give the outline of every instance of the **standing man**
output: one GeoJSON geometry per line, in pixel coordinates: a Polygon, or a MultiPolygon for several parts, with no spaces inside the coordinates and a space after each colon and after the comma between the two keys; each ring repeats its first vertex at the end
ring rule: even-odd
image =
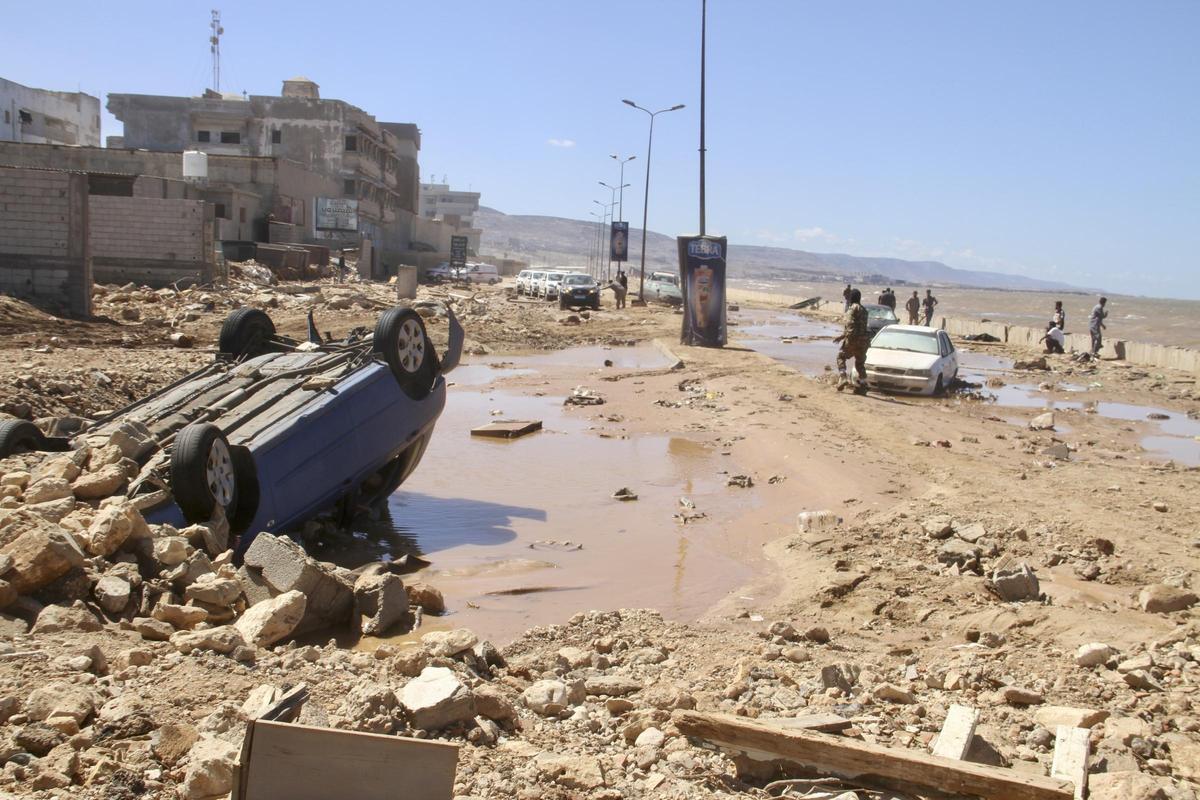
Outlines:
{"type": "Polygon", "coordinates": [[[612,285],[613,287],[617,309],[626,308],[626,303],[628,279],[626,274],[619,269],[615,279],[612,285]]]}
{"type": "Polygon", "coordinates": [[[867,388],[865,362],[866,354],[871,338],[868,328],[868,313],[861,303],[861,292],[857,289],[853,289],[849,297],[850,305],[844,316],[844,332],[834,340],[841,343],[836,359],[836,363],[839,373],[838,392],[842,391],[851,384],[847,374],[846,362],[848,358],[854,358],[857,380],[853,393],[861,395],[866,394],[867,388]]]}
{"type": "Polygon", "coordinates": [[[844,311],[848,311],[851,303],[851,295],[852,291],[851,284],[848,283],[845,288],[843,292],[844,304],[844,311]]]}
{"type": "Polygon", "coordinates": [[[1091,335],[1092,351],[1092,355],[1098,358],[1102,347],[1102,330],[1106,329],[1105,320],[1108,314],[1106,308],[1107,298],[1102,296],[1099,300],[1098,304],[1093,308],[1089,320],[1089,331],[1091,335]]]}
{"type": "Polygon", "coordinates": [[[915,289],[906,303],[906,309],[908,313],[908,325],[919,325],[919,314],[921,303],[917,292],[915,289]]]}
{"type": "Polygon", "coordinates": [[[1061,331],[1065,331],[1065,310],[1064,312],[1062,301],[1056,301],[1052,321],[1061,331]]]}
{"type": "Polygon", "coordinates": [[[345,281],[345,252],[344,249],[339,251],[339,255],[337,263],[338,267],[338,277],[339,283],[345,281]]]}
{"type": "Polygon", "coordinates": [[[892,288],[888,287],[884,294],[884,300],[883,304],[887,306],[894,314],[897,303],[896,295],[892,288]]]}
{"type": "Polygon", "coordinates": [[[932,294],[931,289],[927,289],[927,293],[922,302],[924,310],[924,325],[928,327],[931,326],[931,322],[934,314],[934,308],[938,305],[938,301],[932,294]]]}

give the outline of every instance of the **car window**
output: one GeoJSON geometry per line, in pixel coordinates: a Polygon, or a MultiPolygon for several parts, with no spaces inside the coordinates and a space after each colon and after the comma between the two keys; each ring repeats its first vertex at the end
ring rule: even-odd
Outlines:
{"type": "Polygon", "coordinates": [[[938,339],[936,335],[919,331],[907,330],[898,330],[893,327],[884,327],[875,337],[870,344],[872,348],[906,351],[928,354],[939,355],[940,351],[938,339]]]}
{"type": "Polygon", "coordinates": [[[569,275],[564,278],[564,283],[571,285],[583,285],[590,284],[592,281],[590,277],[585,275],[569,275]]]}

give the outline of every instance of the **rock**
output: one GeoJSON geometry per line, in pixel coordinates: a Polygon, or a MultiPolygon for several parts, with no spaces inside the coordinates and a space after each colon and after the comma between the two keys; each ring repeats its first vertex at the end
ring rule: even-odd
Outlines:
{"type": "Polygon", "coordinates": [[[1029,423],[1030,430],[1054,430],[1055,426],[1055,417],[1053,412],[1046,412],[1034,417],[1029,423]]]}
{"type": "Polygon", "coordinates": [[[369,573],[360,576],[355,583],[354,590],[355,603],[362,633],[366,635],[380,636],[409,615],[409,598],[402,579],[393,573],[369,573]]]}
{"type": "Polygon", "coordinates": [[[181,789],[183,797],[187,800],[200,800],[228,795],[233,788],[234,771],[240,751],[238,747],[223,739],[212,736],[206,736],[195,743],[186,757],[188,762],[181,789]]]}
{"type": "Polygon", "coordinates": [[[457,722],[468,721],[476,715],[475,701],[471,692],[450,669],[442,667],[426,667],[416,679],[405,685],[400,695],[400,702],[414,728],[431,731],[441,729],[457,722]]]}
{"type": "Polygon", "coordinates": [[[954,533],[953,524],[951,517],[944,515],[938,515],[928,518],[922,522],[922,527],[924,531],[929,538],[939,540],[948,538],[954,533]]]}
{"type": "Polygon", "coordinates": [[[346,622],[351,619],[354,601],[352,582],[343,578],[336,570],[321,564],[308,556],[300,545],[287,537],[268,534],[256,535],[243,557],[246,568],[258,571],[277,595],[290,591],[299,591],[305,595],[307,604],[303,618],[294,633],[300,633],[346,622]]]}
{"type": "Polygon", "coordinates": [[[793,626],[789,623],[782,621],[777,621],[769,627],[768,632],[771,636],[781,638],[790,641],[794,641],[798,639],[799,635],[793,626]]]}
{"type": "Polygon", "coordinates": [[[1118,651],[1109,645],[1097,642],[1081,645],[1077,651],[1075,658],[1076,664],[1082,667],[1093,667],[1105,664],[1112,658],[1116,656],[1118,651]]]}
{"type": "Polygon", "coordinates": [[[95,632],[102,629],[102,625],[92,612],[80,603],[74,606],[48,605],[41,610],[31,630],[34,635],[41,634],[78,631],[83,632],[95,632]]]}
{"type": "Polygon", "coordinates": [[[916,702],[916,699],[912,692],[889,683],[880,683],[873,688],[872,694],[875,698],[889,702],[901,704],[912,704],[916,702]]]}
{"type": "Polygon", "coordinates": [[[38,758],[42,758],[48,754],[56,747],[66,741],[67,737],[63,732],[52,726],[41,722],[35,722],[21,727],[13,736],[13,742],[20,748],[38,758]]]}
{"type": "Polygon", "coordinates": [[[271,588],[257,571],[248,569],[244,566],[237,569],[237,578],[242,588],[242,592],[249,606],[271,599],[274,595],[271,588]]]}
{"type": "Polygon", "coordinates": [[[187,561],[190,550],[186,539],[181,536],[167,536],[154,539],[153,547],[155,558],[165,567],[174,567],[187,561]]]}
{"type": "Polygon", "coordinates": [[[1034,713],[1034,720],[1049,731],[1056,731],[1058,726],[1063,725],[1070,727],[1091,728],[1108,718],[1109,712],[1105,710],[1090,709],[1060,706],[1043,706],[1034,713]]]}
{"type": "Polygon", "coordinates": [[[1041,453],[1058,461],[1069,461],[1071,452],[1067,444],[1061,442],[1057,442],[1042,449],[1041,453]]]}
{"type": "Polygon", "coordinates": [[[1159,500],[1152,503],[1152,508],[1156,511],[1160,513],[1166,513],[1169,511],[1169,507],[1167,503],[1163,501],[1159,500]]]}
{"type": "MultiPolygon", "coordinates": [[[[826,689],[835,688],[839,689],[844,693],[849,693],[858,682],[860,671],[856,665],[843,662],[822,667],[820,675],[822,686],[826,689]]],[[[881,684],[877,689],[881,687],[896,688],[886,684],[881,684]]]]}
{"type": "Polygon", "coordinates": [[[149,429],[143,423],[132,420],[124,420],[109,437],[107,444],[117,447],[121,453],[122,457],[137,461],[156,447],[155,441],[149,429]]]}
{"type": "Polygon", "coordinates": [[[156,619],[143,617],[132,619],[133,628],[145,639],[151,641],[167,641],[176,630],[170,623],[156,619]]]}
{"type": "Polygon", "coordinates": [[[1151,670],[1155,665],[1153,657],[1148,653],[1143,653],[1123,660],[1118,663],[1116,667],[1117,672],[1124,674],[1137,670],[1151,670]]]}
{"type": "Polygon", "coordinates": [[[793,663],[804,663],[812,660],[812,658],[808,651],[802,647],[784,647],[781,652],[783,658],[793,663]]]}
{"type": "Polygon", "coordinates": [[[1138,602],[1143,611],[1150,613],[1169,613],[1189,608],[1197,602],[1197,595],[1187,590],[1163,584],[1155,584],[1143,588],[1139,594],[1138,602]]]}
{"type": "Polygon", "coordinates": [[[82,567],[85,559],[83,554],[70,536],[60,530],[44,528],[26,531],[6,546],[0,552],[12,558],[12,565],[5,578],[19,594],[28,594],[40,589],[61,577],[72,569],[82,567]]]}
{"type": "Polygon", "coordinates": [[[132,588],[129,582],[122,578],[114,576],[105,576],[98,581],[93,589],[97,601],[103,610],[112,615],[118,615],[128,606],[131,596],[132,588]]]}
{"type": "Polygon", "coordinates": [[[987,535],[985,527],[980,523],[975,522],[961,527],[954,530],[954,534],[960,539],[974,545],[987,535]]]}
{"type": "Polygon", "coordinates": [[[602,676],[590,676],[586,678],[584,683],[587,694],[597,696],[622,696],[634,693],[642,688],[641,682],[633,679],[620,676],[602,676]]]}
{"type": "Polygon", "coordinates": [[[189,631],[183,630],[175,632],[170,638],[170,643],[182,653],[188,654],[196,650],[209,650],[223,654],[229,654],[236,648],[246,644],[239,630],[230,624],[217,627],[189,631]]]}
{"type": "Polygon", "coordinates": [[[192,347],[194,342],[191,336],[185,333],[176,331],[170,334],[168,338],[170,342],[174,347],[184,349],[192,347]]]}
{"type": "Polygon", "coordinates": [[[1149,724],[1136,717],[1110,717],[1104,721],[1104,738],[1113,738],[1127,747],[1133,738],[1149,739],[1153,733],[1149,724]]]}
{"type": "Polygon", "coordinates": [[[64,718],[72,720],[80,727],[95,711],[95,699],[90,689],[85,686],[60,682],[52,682],[31,691],[25,703],[25,713],[32,721],[46,721],[52,724],[56,720],[64,718]]]}
{"type": "Polygon", "coordinates": [[[166,723],[159,727],[150,737],[151,749],[158,761],[168,767],[172,767],[182,759],[191,749],[199,737],[198,731],[191,725],[184,723],[166,723]]]}
{"type": "Polygon", "coordinates": [[[389,734],[398,726],[397,716],[400,712],[399,702],[391,689],[384,685],[370,681],[356,683],[341,706],[341,715],[348,719],[353,729],[370,733],[389,734]]]}
{"type": "Polygon", "coordinates": [[[73,496],[71,485],[68,481],[58,477],[44,477],[33,482],[25,489],[25,504],[32,505],[53,501],[73,496]]]}
{"type": "Polygon", "coordinates": [[[36,504],[27,507],[29,512],[36,514],[47,521],[53,523],[59,523],[77,507],[74,498],[67,497],[59,500],[36,504]]]}
{"type": "Polygon", "coordinates": [[[1015,360],[1013,364],[1013,369],[1031,371],[1029,370],[1049,371],[1050,367],[1045,356],[1039,356],[1034,358],[1025,360],[1015,360]]]}
{"type": "Polygon", "coordinates": [[[842,522],[841,518],[829,510],[801,511],[797,517],[797,528],[800,533],[807,533],[815,531],[823,531],[835,528],[842,522]]]}
{"type": "Polygon", "coordinates": [[[957,539],[950,539],[943,544],[938,553],[937,560],[941,563],[949,565],[955,565],[961,568],[970,568],[978,564],[978,560],[982,552],[980,547],[957,539]]]}
{"type": "Polygon", "coordinates": [[[591,652],[577,647],[568,646],[559,649],[556,653],[556,659],[558,664],[568,671],[580,669],[591,665],[591,652]]]}
{"type": "Polygon", "coordinates": [[[161,602],[154,607],[152,614],[153,618],[167,623],[180,630],[188,630],[208,619],[208,613],[205,609],[194,606],[187,606],[161,602]]]}
{"type": "Polygon", "coordinates": [[[413,647],[399,652],[392,658],[392,667],[401,674],[410,677],[416,677],[428,664],[430,656],[423,648],[413,647]]]}
{"type": "Polygon", "coordinates": [[[241,595],[241,584],[235,579],[225,577],[216,573],[209,573],[201,576],[188,586],[185,592],[185,597],[189,600],[220,607],[228,607],[233,605],[241,595]]]}
{"type": "Polygon", "coordinates": [[[423,582],[412,582],[405,586],[408,597],[409,604],[421,608],[426,614],[439,615],[445,613],[445,603],[442,593],[437,589],[423,582]]]}
{"type": "Polygon", "coordinates": [[[1136,771],[1118,771],[1090,775],[1088,782],[1088,797],[1092,800],[1167,800],[1167,796],[1152,777],[1136,771]]]}
{"type": "Polygon", "coordinates": [[[561,681],[555,680],[539,680],[524,690],[521,696],[526,707],[538,714],[545,716],[555,716],[569,705],[569,690],[567,685],[561,681]]]}
{"type": "Polygon", "coordinates": [[[662,747],[666,738],[664,733],[659,729],[655,727],[649,727],[640,733],[634,741],[634,745],[638,747],[648,746],[653,747],[662,747]]]}
{"type": "Polygon", "coordinates": [[[477,635],[467,629],[455,629],[448,631],[435,631],[422,636],[421,641],[424,648],[430,652],[433,656],[452,657],[460,653],[471,649],[478,641],[477,635]]]}
{"type": "Polygon", "coordinates": [[[805,639],[818,643],[828,643],[830,640],[830,636],[826,628],[822,626],[813,626],[806,630],[804,634],[805,639]]]}
{"type": "Polygon", "coordinates": [[[96,499],[112,496],[122,489],[127,480],[125,470],[118,464],[111,464],[101,468],[97,471],[84,473],[73,482],[71,489],[75,497],[81,499],[96,499]]]}
{"type": "Polygon", "coordinates": [[[492,720],[503,723],[510,723],[517,719],[517,711],[514,705],[496,688],[487,684],[482,684],[473,690],[476,713],[492,720]]]}
{"type": "Polygon", "coordinates": [[[1171,773],[1174,777],[1193,782],[1200,781],[1200,744],[1198,744],[1194,733],[1190,735],[1172,732],[1164,735],[1163,739],[1170,749],[1171,773]]]}
{"type": "Polygon", "coordinates": [[[1044,697],[1039,693],[1024,687],[1010,685],[1002,687],[999,691],[1000,695],[1004,702],[1014,705],[1036,705],[1044,702],[1044,697]]]}
{"type": "Polygon", "coordinates": [[[241,706],[240,711],[241,716],[248,720],[256,719],[269,710],[278,702],[283,693],[278,687],[267,684],[263,684],[252,690],[241,706]]]}
{"type": "Polygon", "coordinates": [[[22,490],[30,483],[31,477],[30,473],[25,471],[14,471],[3,474],[0,478],[0,486],[14,486],[22,490]]]}
{"type": "Polygon", "coordinates": [[[124,544],[131,536],[140,537],[145,534],[146,524],[139,511],[130,503],[122,501],[103,506],[96,515],[88,529],[86,545],[88,552],[94,555],[109,556],[124,544]]]}
{"type": "Polygon", "coordinates": [[[1003,600],[1007,602],[1014,602],[1037,599],[1040,594],[1040,587],[1038,579],[1032,569],[1023,561],[1015,563],[1007,561],[993,571],[989,584],[990,588],[1003,600]]]}
{"type": "Polygon", "coordinates": [[[135,667],[146,666],[152,663],[156,657],[153,651],[142,648],[129,648],[119,652],[114,660],[114,666],[118,669],[124,669],[130,667],[135,667]]]}
{"type": "Polygon", "coordinates": [[[1149,672],[1145,670],[1138,669],[1127,672],[1123,676],[1125,683],[1132,688],[1139,690],[1150,691],[1162,691],[1163,687],[1159,684],[1149,672]]]}
{"type": "Polygon", "coordinates": [[[566,788],[587,791],[598,789],[606,784],[603,767],[597,758],[589,756],[574,756],[539,753],[533,761],[541,773],[566,788]]]}
{"type": "Polygon", "coordinates": [[[308,599],[301,592],[293,590],[284,593],[274,598],[257,603],[245,612],[234,624],[246,642],[262,647],[267,647],[291,635],[296,629],[304,618],[308,599]]]}
{"type": "Polygon", "coordinates": [[[662,647],[644,647],[635,649],[629,652],[625,658],[625,663],[632,665],[645,665],[658,664],[667,660],[668,655],[662,647]]]}
{"type": "Polygon", "coordinates": [[[218,510],[217,515],[206,524],[193,524],[179,531],[179,535],[183,537],[191,544],[202,547],[209,556],[216,557],[228,549],[230,532],[228,523],[223,514],[218,510]]]}
{"type": "Polygon", "coordinates": [[[17,602],[19,596],[15,588],[6,580],[0,579],[0,609],[5,609],[17,602]]]}

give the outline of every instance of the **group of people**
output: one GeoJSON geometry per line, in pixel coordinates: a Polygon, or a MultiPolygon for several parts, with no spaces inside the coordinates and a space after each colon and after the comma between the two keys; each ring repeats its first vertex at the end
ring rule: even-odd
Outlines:
{"type": "MultiPolygon", "coordinates": [[[[927,288],[925,297],[921,298],[915,289],[911,297],[906,301],[905,308],[908,313],[908,324],[913,325],[923,324],[928,327],[931,323],[935,309],[939,302],[932,294],[932,290],[927,288]],[[919,321],[923,310],[924,322],[919,321]]],[[[889,308],[894,314],[897,306],[897,297],[892,288],[888,287],[878,297],[877,304],[889,308]]],[[[844,302],[844,311],[848,312],[852,303],[851,297],[855,290],[851,284],[847,284],[843,292],[844,302]]],[[[861,290],[859,294],[861,303],[861,290]]]]}
{"type": "MultiPolygon", "coordinates": [[[[1056,301],[1053,315],[1047,326],[1047,330],[1041,341],[1045,343],[1045,353],[1050,354],[1054,353],[1061,354],[1065,352],[1065,335],[1066,315],[1061,301],[1056,301]]],[[[1103,345],[1103,332],[1107,327],[1105,321],[1108,315],[1107,306],[1108,298],[1101,296],[1089,315],[1089,332],[1091,340],[1091,353],[1092,357],[1098,357],[1103,345]]]]}

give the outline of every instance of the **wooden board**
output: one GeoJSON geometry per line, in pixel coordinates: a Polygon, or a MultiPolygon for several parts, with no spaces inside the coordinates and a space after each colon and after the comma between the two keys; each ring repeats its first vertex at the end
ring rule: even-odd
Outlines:
{"type": "Polygon", "coordinates": [[[1060,725],[1057,729],[1051,772],[1052,777],[1070,781],[1074,786],[1074,797],[1081,800],[1085,797],[1088,772],[1088,758],[1090,750],[1090,731],[1085,728],[1068,727],[1060,725]]]}
{"type": "Polygon", "coordinates": [[[802,730],[781,730],[754,720],[726,715],[679,711],[673,717],[673,722],[683,734],[735,749],[760,751],[806,766],[821,774],[909,793],[930,790],[935,793],[967,795],[998,800],[1071,800],[1074,795],[1072,784],[1062,780],[1022,774],[1014,771],[929,755],[917,751],[888,748],[821,733],[802,730]]]}
{"type": "Polygon", "coordinates": [[[250,724],[247,735],[248,754],[240,769],[238,800],[328,800],[332,798],[353,798],[357,800],[452,800],[458,748],[446,743],[257,720],[250,724]]]}
{"type": "Polygon", "coordinates": [[[970,707],[954,704],[949,711],[932,750],[933,755],[950,759],[963,760],[970,748],[978,718],[978,711],[970,707]]]}
{"type": "Polygon", "coordinates": [[[520,437],[539,430],[543,427],[540,420],[530,421],[498,420],[472,429],[470,435],[475,436],[510,439],[520,437]]]}

